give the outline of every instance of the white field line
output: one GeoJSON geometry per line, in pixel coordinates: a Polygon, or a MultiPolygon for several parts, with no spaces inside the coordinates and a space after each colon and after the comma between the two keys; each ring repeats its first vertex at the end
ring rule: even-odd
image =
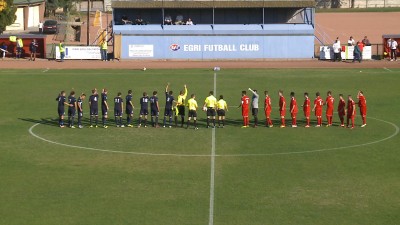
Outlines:
{"type": "MultiPolygon", "coordinates": [[[[388,140],[394,137],[399,134],[400,128],[394,123],[376,118],[370,117],[366,118],[376,120],[390,125],[396,130],[391,135],[382,139],[377,140],[361,144],[345,146],[330,148],[310,150],[306,151],[277,153],[253,154],[220,154],[222,155],[215,154],[215,157],[245,157],[270,156],[283,155],[306,154],[320,152],[349,149],[350,148],[355,148],[375,144],[383,142],[388,140]]],[[[34,128],[42,123],[36,123],[29,128],[29,133],[34,137],[48,143],[62,146],[67,147],[81,149],[85,150],[102,152],[111,153],[116,153],[134,155],[155,156],[190,157],[210,157],[210,154],[184,154],[162,153],[156,153],[134,152],[127,152],[114,150],[102,149],[80,146],[66,144],[46,139],[40,136],[33,132],[34,128]]],[[[358,128],[361,129],[369,129],[368,128],[358,128]]]]}
{"type": "Polygon", "coordinates": [[[390,72],[394,72],[393,71],[385,67],[382,68],[385,70],[390,72]]]}
{"type": "MultiPolygon", "coordinates": [[[[215,139],[215,128],[213,128],[212,131],[212,138],[211,157],[211,165],[210,184],[210,198],[209,217],[209,225],[213,225],[214,213],[214,201],[215,181],[215,159],[216,155],[215,154],[216,150],[215,145],[216,140],[215,139]]],[[[217,75],[215,71],[214,73],[214,96],[216,96],[217,95],[216,90],[216,77],[217,75]]]]}

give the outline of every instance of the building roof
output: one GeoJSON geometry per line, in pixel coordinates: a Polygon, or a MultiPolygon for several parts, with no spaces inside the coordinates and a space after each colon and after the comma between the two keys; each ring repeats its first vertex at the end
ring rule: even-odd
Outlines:
{"type": "Polygon", "coordinates": [[[45,2],[45,0],[13,0],[13,4],[18,6],[29,5],[39,4],[43,2],[45,2]]]}
{"type": "Polygon", "coordinates": [[[199,1],[187,0],[176,1],[170,0],[113,0],[111,4],[112,8],[264,8],[300,8],[315,7],[315,1],[311,0],[266,0],[262,1],[258,0],[241,0],[237,1],[233,0],[203,0],[199,1]]]}

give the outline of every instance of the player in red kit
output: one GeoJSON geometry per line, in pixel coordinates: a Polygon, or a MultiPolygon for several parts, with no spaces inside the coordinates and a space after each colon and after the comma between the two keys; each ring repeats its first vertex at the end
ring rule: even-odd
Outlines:
{"type": "Polygon", "coordinates": [[[280,89],[278,93],[279,95],[279,109],[281,120],[281,126],[279,127],[284,128],[285,128],[285,121],[286,107],[286,103],[285,99],[283,95],[283,91],[281,90],[280,89]]]}
{"type": "Polygon", "coordinates": [[[352,124],[351,129],[355,128],[354,127],[354,122],[356,114],[355,103],[351,96],[351,95],[348,96],[347,111],[347,127],[350,128],[349,121],[350,119],[352,124]]]}
{"type": "Polygon", "coordinates": [[[242,110],[243,124],[242,128],[246,128],[249,127],[249,115],[248,117],[249,111],[249,104],[250,100],[248,96],[246,95],[246,91],[242,91],[242,94],[241,103],[238,107],[238,108],[242,107],[242,110]]]}
{"type": "Polygon", "coordinates": [[[291,98],[290,105],[290,109],[292,121],[292,126],[293,128],[297,127],[297,123],[296,118],[297,117],[298,109],[297,102],[295,98],[295,93],[293,92],[290,93],[291,98]]]}
{"type": "Polygon", "coordinates": [[[343,94],[339,94],[339,102],[338,107],[337,111],[338,109],[338,113],[341,123],[341,127],[344,127],[344,117],[346,114],[345,110],[346,103],[343,97],[343,94]]]}
{"type": "Polygon", "coordinates": [[[306,91],[304,94],[305,99],[303,105],[302,105],[305,118],[306,118],[306,123],[305,127],[308,128],[310,127],[310,117],[311,105],[310,100],[308,96],[308,94],[306,91]]]}
{"type": "Polygon", "coordinates": [[[322,108],[323,104],[324,104],[319,92],[317,92],[316,95],[316,97],[314,101],[314,106],[312,111],[315,111],[315,115],[317,118],[317,123],[316,127],[318,127],[322,126],[322,108]]]}
{"type": "Polygon", "coordinates": [[[328,91],[327,93],[327,97],[325,103],[327,107],[326,109],[327,127],[332,126],[333,117],[334,105],[334,98],[331,91],[328,91]]]}
{"type": "Polygon", "coordinates": [[[363,125],[362,123],[361,127],[365,127],[367,125],[366,122],[366,115],[367,109],[365,96],[364,96],[362,91],[359,91],[357,96],[358,100],[358,107],[360,108],[360,112],[362,119],[363,125]]]}
{"type": "Polygon", "coordinates": [[[264,92],[265,96],[264,108],[266,119],[266,126],[271,127],[273,127],[273,124],[270,118],[270,116],[272,109],[271,103],[271,99],[268,93],[268,91],[266,91],[264,92]]]}

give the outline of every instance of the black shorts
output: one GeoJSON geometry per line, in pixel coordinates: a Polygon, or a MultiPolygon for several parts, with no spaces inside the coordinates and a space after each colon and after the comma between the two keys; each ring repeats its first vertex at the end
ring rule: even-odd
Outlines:
{"type": "Polygon", "coordinates": [[[74,109],[69,109],[68,112],[68,116],[75,116],[76,112],[76,110],[74,109]]]}
{"type": "Polygon", "coordinates": [[[98,108],[90,108],[90,115],[93,116],[97,116],[98,114],[98,108]]]}
{"type": "Polygon", "coordinates": [[[216,114],[215,108],[208,107],[207,110],[207,116],[215,116],[216,114]]]}
{"type": "Polygon", "coordinates": [[[218,116],[225,116],[225,111],[226,110],[221,109],[217,110],[217,112],[218,116]]]}
{"type": "Polygon", "coordinates": [[[197,117],[197,113],[196,110],[189,110],[188,115],[189,118],[193,117],[191,118],[193,118],[197,117]]]}
{"type": "Polygon", "coordinates": [[[60,116],[64,116],[65,114],[65,109],[63,108],[58,108],[58,115],[60,116]]]}
{"type": "Polygon", "coordinates": [[[117,116],[122,116],[122,110],[118,109],[114,109],[114,114],[117,118],[117,116]]]}
{"type": "Polygon", "coordinates": [[[140,111],[140,115],[148,115],[148,109],[141,109],[140,111]]]}
{"type": "Polygon", "coordinates": [[[155,108],[152,108],[151,111],[151,116],[158,116],[159,115],[159,111],[155,108]]]}
{"type": "Polygon", "coordinates": [[[133,114],[133,108],[131,107],[127,107],[126,110],[126,114],[129,115],[133,114]]]}
{"type": "Polygon", "coordinates": [[[185,109],[184,105],[180,105],[177,107],[178,111],[178,115],[184,116],[185,114],[185,109]]]}
{"type": "Polygon", "coordinates": [[[164,115],[167,116],[171,117],[172,116],[172,112],[173,112],[172,108],[165,108],[165,112],[164,115]]]}
{"type": "Polygon", "coordinates": [[[258,114],[258,108],[252,108],[252,114],[253,116],[257,116],[258,114]]]}
{"type": "Polygon", "coordinates": [[[108,111],[106,107],[102,107],[102,114],[103,116],[108,115],[108,111]]]}

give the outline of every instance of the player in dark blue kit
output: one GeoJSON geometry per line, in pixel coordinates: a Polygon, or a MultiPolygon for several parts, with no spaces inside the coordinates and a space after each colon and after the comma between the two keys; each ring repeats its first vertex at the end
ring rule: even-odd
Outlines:
{"type": "Polygon", "coordinates": [[[88,127],[92,128],[93,126],[93,118],[95,118],[95,126],[97,129],[98,125],[98,104],[99,96],[97,92],[97,90],[96,88],[92,90],[92,94],[89,98],[90,117],[90,126],[88,127]]]}
{"type": "Polygon", "coordinates": [[[78,99],[77,101],[78,117],[78,126],[79,128],[83,128],[82,124],[81,121],[82,123],[83,111],[83,104],[82,104],[84,99],[85,99],[86,96],[83,92],[78,99]]]}
{"type": "Polygon", "coordinates": [[[168,93],[169,84],[170,83],[168,83],[165,89],[166,102],[165,107],[164,118],[163,123],[163,127],[166,127],[166,117],[169,117],[169,128],[171,128],[172,122],[172,118],[173,110],[172,110],[174,102],[174,97],[172,96],[173,92],[174,91],[169,91],[168,93]]]}
{"type": "Polygon", "coordinates": [[[70,128],[75,128],[74,123],[74,118],[76,113],[77,105],[76,99],[75,96],[75,92],[73,91],[71,91],[70,95],[68,97],[68,105],[69,103],[68,112],[68,124],[70,128]]]}
{"type": "Polygon", "coordinates": [[[126,97],[126,106],[127,122],[127,126],[129,127],[133,127],[133,125],[131,125],[131,123],[133,116],[133,108],[134,108],[132,100],[133,96],[132,95],[132,90],[128,90],[128,95],[126,97]]]}
{"type": "Polygon", "coordinates": [[[143,92],[143,97],[140,98],[140,104],[141,106],[139,118],[139,122],[138,129],[139,127],[140,129],[142,120],[144,120],[144,127],[147,127],[147,123],[148,107],[149,98],[146,92],[143,92]]]}
{"type": "Polygon", "coordinates": [[[158,128],[159,127],[158,123],[159,113],[159,106],[157,94],[157,91],[153,91],[153,96],[151,96],[149,100],[150,100],[151,116],[152,127],[158,128]]]}
{"type": "Polygon", "coordinates": [[[56,99],[57,102],[58,100],[58,111],[59,119],[58,121],[60,128],[64,128],[64,121],[65,109],[65,105],[70,105],[66,102],[65,91],[61,91],[59,95],[56,99]]]}
{"type": "Polygon", "coordinates": [[[108,128],[108,125],[107,127],[106,123],[108,116],[108,111],[109,107],[107,101],[107,93],[108,93],[107,89],[103,89],[102,92],[101,96],[102,100],[101,104],[102,108],[102,118],[103,128],[108,128]]]}
{"type": "Polygon", "coordinates": [[[118,92],[118,96],[114,98],[114,111],[116,126],[119,127],[124,127],[123,123],[122,125],[123,105],[123,99],[121,97],[121,92],[118,92]]]}

